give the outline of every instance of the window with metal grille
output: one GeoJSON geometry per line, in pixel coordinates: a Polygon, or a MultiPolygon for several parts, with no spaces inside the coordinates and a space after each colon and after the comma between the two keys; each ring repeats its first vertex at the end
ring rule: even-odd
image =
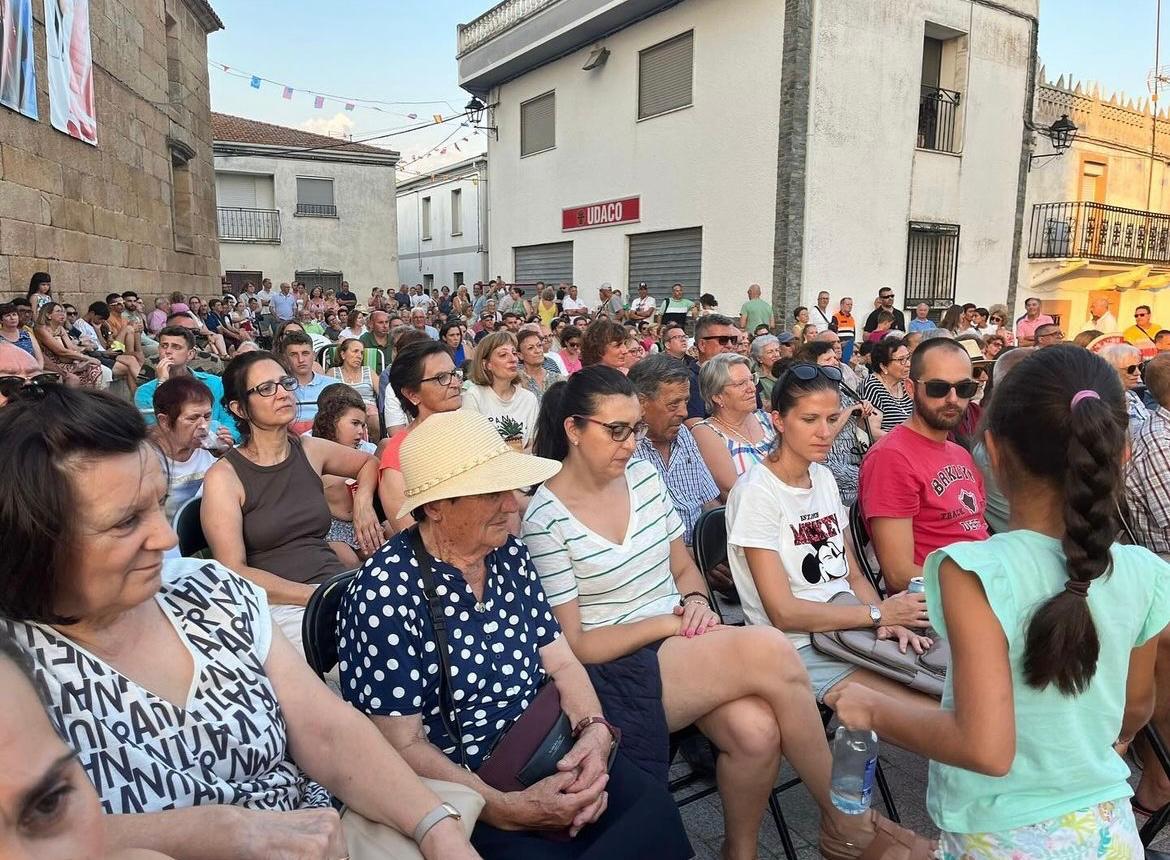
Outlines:
{"type": "Polygon", "coordinates": [[[555,92],[549,92],[522,103],[520,107],[521,115],[521,157],[549,150],[555,147],[555,92]]]}
{"type": "Polygon", "coordinates": [[[644,119],[693,105],[693,32],[688,32],[641,51],[639,55],[639,94],[638,119],[644,119]]]}
{"type": "Polygon", "coordinates": [[[334,200],[333,179],[319,178],[297,177],[297,197],[296,214],[302,216],[337,217],[337,210],[334,200]]]}
{"type": "Polygon", "coordinates": [[[935,223],[909,222],[905,292],[905,304],[908,308],[923,301],[934,307],[947,307],[955,301],[960,230],[959,225],[935,223]]]}

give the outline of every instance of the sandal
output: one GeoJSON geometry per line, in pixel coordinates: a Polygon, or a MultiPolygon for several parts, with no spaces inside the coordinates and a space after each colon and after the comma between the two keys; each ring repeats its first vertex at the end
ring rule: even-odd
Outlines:
{"type": "Polygon", "coordinates": [[[827,860],[932,860],[936,845],[929,840],[878,815],[872,809],[866,817],[858,816],[859,822],[869,826],[860,826],[847,835],[830,833],[822,822],[819,844],[820,855],[827,860]]]}
{"type": "Polygon", "coordinates": [[[1158,810],[1154,809],[1150,809],[1141,804],[1137,801],[1136,796],[1130,797],[1130,804],[1135,815],[1140,815],[1146,818],[1154,817],[1158,810]]]}

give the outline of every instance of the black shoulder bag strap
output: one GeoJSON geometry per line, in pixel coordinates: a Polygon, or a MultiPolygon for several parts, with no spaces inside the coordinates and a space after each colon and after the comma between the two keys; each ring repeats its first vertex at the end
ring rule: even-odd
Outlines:
{"type": "Polygon", "coordinates": [[[418,524],[409,529],[410,541],[419,569],[427,602],[428,612],[434,630],[440,668],[439,687],[439,708],[444,727],[456,746],[460,762],[464,768],[470,770],[463,745],[461,725],[451,689],[448,641],[445,615],[437,593],[434,572],[434,559],[424,545],[418,524]]]}

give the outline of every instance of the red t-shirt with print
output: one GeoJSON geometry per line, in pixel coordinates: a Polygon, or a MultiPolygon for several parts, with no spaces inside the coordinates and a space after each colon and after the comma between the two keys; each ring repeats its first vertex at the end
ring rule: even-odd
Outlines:
{"type": "Polygon", "coordinates": [[[982,477],[968,451],[951,441],[937,442],[924,436],[904,424],[897,426],[872,446],[863,459],[860,476],[860,504],[868,526],[874,518],[912,519],[914,539],[914,563],[919,566],[932,551],[956,542],[986,539],[989,535],[984,517],[985,499],[982,477]]]}

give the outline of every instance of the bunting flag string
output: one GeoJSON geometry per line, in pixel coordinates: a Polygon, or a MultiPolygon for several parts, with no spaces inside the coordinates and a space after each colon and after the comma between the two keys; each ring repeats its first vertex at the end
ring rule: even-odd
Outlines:
{"type": "MultiPolygon", "coordinates": [[[[345,96],[297,87],[209,59],[209,68],[219,71],[229,76],[246,80],[251,89],[261,90],[264,83],[280,88],[282,99],[292,101],[296,95],[303,94],[313,97],[313,107],[319,110],[324,108],[327,103],[335,103],[346,111],[352,112],[359,108],[406,118],[412,120],[418,120],[418,112],[401,112],[393,108],[420,105],[443,105],[456,113],[461,112],[447,99],[403,101],[365,99],[352,96],[345,96]]],[[[436,125],[444,122],[442,115],[436,112],[433,116],[436,125]]]]}

